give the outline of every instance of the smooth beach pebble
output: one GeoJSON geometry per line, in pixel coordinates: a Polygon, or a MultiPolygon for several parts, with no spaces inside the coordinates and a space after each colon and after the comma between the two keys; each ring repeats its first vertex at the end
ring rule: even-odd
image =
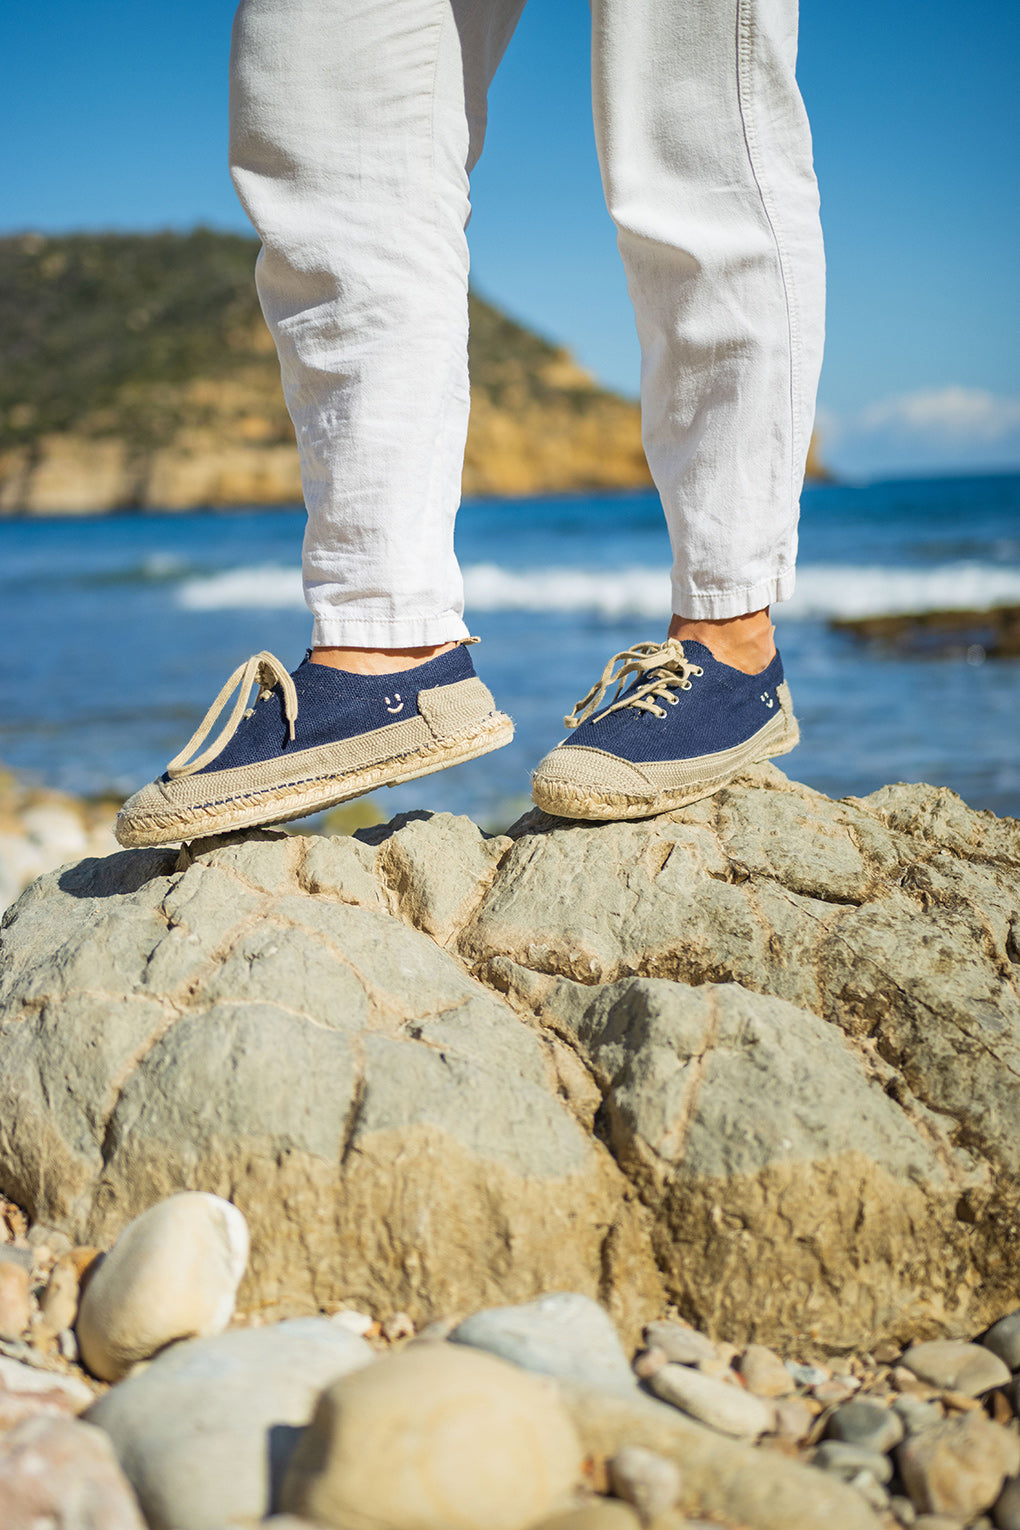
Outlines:
{"type": "Polygon", "coordinates": [[[907,1435],[918,1434],[940,1422],[945,1416],[943,1408],[937,1400],[927,1401],[904,1393],[892,1402],[892,1410],[901,1421],[907,1435]]]}
{"type": "Polygon", "coordinates": [[[411,1526],[420,1530],[526,1530],[568,1504],[581,1479],[582,1453],[576,1432],[551,1382],[466,1346],[431,1344],[409,1347],[331,1385],[323,1393],[284,1478],[279,1508],[346,1530],[371,1530],[377,1526],[411,1526]]]}
{"type": "Polygon", "coordinates": [[[761,1397],[774,1398],[786,1396],[795,1390],[795,1383],[782,1359],[772,1350],[764,1346],[753,1344],[745,1349],[737,1365],[745,1384],[751,1392],[761,1397]]]}
{"type": "Polygon", "coordinates": [[[41,1417],[28,1420],[0,1436],[0,1524],[7,1530],[147,1530],[133,1494],[116,1460],[110,1441],[101,1430],[74,1420],[41,1417]]]}
{"type": "Polygon", "coordinates": [[[1020,1310],[1007,1315],[991,1326],[980,1342],[982,1346],[988,1349],[1006,1364],[1011,1372],[1020,1371],[1020,1310]]]}
{"type": "Polygon", "coordinates": [[[128,1225],[104,1259],[96,1266],[82,1297],[77,1324],[77,1336],[84,1365],[98,1377],[111,1382],[121,1378],[137,1361],[149,1358],[177,1339],[221,1333],[227,1327],[234,1310],[237,1289],[248,1259],[248,1232],[244,1216],[228,1200],[202,1192],[184,1192],[158,1203],[128,1225]]]}
{"type": "Polygon", "coordinates": [[[634,1445],[625,1447],[614,1455],[609,1463],[609,1477],[613,1494],[636,1507],[643,1521],[653,1520],[673,1508],[678,1501],[681,1485],[681,1473],[674,1462],[644,1447],[634,1445]]]}
{"type": "Polygon", "coordinates": [[[53,1266],[40,1302],[42,1321],[40,1326],[45,1334],[55,1336],[72,1327],[76,1317],[79,1303],[79,1281],[74,1251],[61,1255],[53,1266]]]}
{"type": "Polygon", "coordinates": [[[632,1364],[633,1371],[638,1378],[646,1380],[650,1378],[667,1363],[667,1356],[661,1349],[653,1347],[640,1352],[635,1358],[632,1364]]]}
{"type": "Polygon", "coordinates": [[[848,1402],[837,1408],[828,1421],[826,1432],[828,1438],[883,1454],[896,1446],[904,1437],[904,1421],[896,1412],[880,1403],[864,1398],[848,1402]]]}
{"type": "Polygon", "coordinates": [[[596,1499],[587,1504],[544,1520],[533,1530],[637,1530],[642,1521],[632,1508],[620,1501],[596,1499]]]}
{"type": "Polygon", "coordinates": [[[717,1358],[718,1352],[716,1345],[704,1335],[695,1329],[667,1320],[660,1320],[646,1325],[644,1332],[645,1342],[649,1349],[661,1350],[668,1361],[691,1366],[717,1358]]]}
{"type": "Polygon", "coordinates": [[[668,1364],[655,1374],[650,1383],[652,1389],[660,1399],[671,1404],[690,1416],[724,1433],[746,1439],[755,1439],[772,1428],[775,1409],[768,1403],[736,1386],[678,1364],[668,1364]]]}
{"type": "Polygon", "coordinates": [[[572,1382],[604,1386],[630,1393],[637,1385],[613,1322],[602,1306],[586,1295],[569,1292],[557,1292],[518,1306],[483,1309],[458,1324],[449,1335],[450,1343],[484,1350],[525,1369],[572,1382]]]}
{"type": "Polygon", "coordinates": [[[17,1340],[28,1327],[31,1315],[29,1272],[20,1263],[4,1260],[0,1262],[0,1339],[11,1341],[17,1340]]]}
{"type": "Polygon", "coordinates": [[[997,1530],[1020,1530],[1020,1477],[1011,1477],[1005,1484],[992,1509],[992,1518],[997,1530]]]}
{"type": "Polygon", "coordinates": [[[955,1514],[966,1520],[989,1508],[996,1500],[1007,1477],[1015,1475],[1020,1467],[1020,1442],[1015,1435],[978,1414],[969,1413],[942,1422],[909,1439],[896,1450],[896,1459],[902,1481],[916,1507],[926,1513],[955,1514]]]}
{"type": "Polygon", "coordinates": [[[848,1481],[860,1472],[867,1472],[878,1482],[884,1484],[891,1480],[893,1472],[892,1463],[885,1454],[836,1440],[826,1440],[816,1450],[812,1458],[812,1465],[839,1476],[848,1481]]]}
{"type": "Polygon", "coordinates": [[[353,1309],[345,1309],[330,1315],[330,1321],[347,1331],[359,1337],[367,1335],[374,1325],[374,1319],[369,1315],[353,1309]]]}
{"type": "Polygon", "coordinates": [[[88,1420],[107,1432],[137,1495],[150,1530],[214,1530],[232,1523],[253,1525],[274,1508],[274,1494],[293,1449],[323,1389],[350,1372],[375,1363],[370,1345],[324,1318],[302,1318],[254,1328],[236,1328],[218,1336],[175,1343],[138,1372],[105,1392],[88,1412],[88,1420]]]}
{"type": "Polygon", "coordinates": [[[943,1339],[930,1341],[913,1346],[906,1351],[901,1362],[906,1369],[921,1380],[939,1388],[956,1391],[970,1397],[976,1397],[997,1387],[1005,1386],[1011,1379],[1009,1367],[985,1345],[943,1339]]]}
{"type": "Polygon", "coordinates": [[[816,1415],[803,1399],[794,1397],[778,1399],[775,1404],[773,1429],[780,1439],[797,1442],[805,1439],[811,1430],[816,1415]]]}

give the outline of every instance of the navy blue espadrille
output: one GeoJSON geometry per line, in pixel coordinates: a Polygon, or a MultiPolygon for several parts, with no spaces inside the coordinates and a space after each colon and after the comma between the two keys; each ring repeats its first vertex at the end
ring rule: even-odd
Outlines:
{"type": "Polygon", "coordinates": [[[542,760],[533,776],[533,799],[544,811],[564,817],[599,820],[643,817],[677,808],[712,794],[750,764],[793,749],[800,735],[779,654],[758,675],[750,675],[718,661],[704,644],[672,639],[663,644],[643,643],[614,656],[599,681],[564,721],[573,733],[542,760]]]}
{"type": "Polygon", "coordinates": [[[358,675],[311,662],[310,655],[291,675],[271,653],[255,654],[230,677],[191,740],[159,778],[128,799],[117,818],[117,840],[128,846],[164,844],[250,826],[281,822],[313,813],[381,786],[410,780],[488,752],[512,740],[511,720],[496,709],[491,694],[476,674],[465,645],[460,645],[417,667],[384,675],[358,675]],[[213,743],[201,748],[236,690],[232,713],[213,743]],[[260,686],[256,704],[247,706],[252,685],[260,686]]]}

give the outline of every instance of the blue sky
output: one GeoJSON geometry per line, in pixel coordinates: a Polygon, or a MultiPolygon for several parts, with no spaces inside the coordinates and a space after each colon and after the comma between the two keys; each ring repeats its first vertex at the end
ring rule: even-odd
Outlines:
{"type": "MultiPolygon", "coordinates": [[[[813,126],[829,263],[829,329],[818,416],[825,454],[840,471],[858,475],[1020,466],[1020,346],[1016,294],[1020,279],[1017,149],[1020,142],[1014,65],[1020,46],[1020,9],[1013,0],[860,0],[853,6],[802,0],[800,78],[813,126]]],[[[247,227],[225,169],[227,55],[233,0],[181,0],[153,7],[134,0],[47,0],[40,4],[5,7],[0,24],[1,230],[59,231],[83,228],[247,227]]],[[[599,378],[627,393],[636,392],[639,356],[613,232],[602,203],[588,105],[588,11],[584,0],[530,0],[492,92],[488,143],[473,183],[472,270],[478,290],[571,349],[599,378]]]]}

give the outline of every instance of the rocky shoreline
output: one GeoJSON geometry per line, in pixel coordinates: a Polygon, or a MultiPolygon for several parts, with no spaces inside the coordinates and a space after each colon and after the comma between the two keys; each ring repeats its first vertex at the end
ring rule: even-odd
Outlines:
{"type": "Polygon", "coordinates": [[[1020,823],[972,811],[945,789],[902,785],[838,804],[761,765],[705,803],[643,823],[586,825],[530,814],[499,837],[451,815],[411,814],[344,839],[260,831],[164,850],[92,854],[36,879],[7,911],[0,936],[0,1309],[0,1511],[72,1525],[57,1497],[88,1477],[108,1505],[102,1530],[219,1530],[266,1520],[356,1530],[603,1530],[709,1524],[760,1530],[913,1525],[925,1530],[1020,1526],[1020,1277],[1016,1257],[1020,1049],[1020,823]],[[26,1499],[24,1459],[43,1454],[50,1500],[26,1499]]]}
{"type": "Polygon", "coordinates": [[[554,1292],[522,1304],[436,1318],[419,1332],[406,1313],[373,1314],[350,1308],[266,1325],[233,1309],[247,1254],[247,1228],[231,1202],[187,1191],[160,1202],[127,1227],[106,1255],[29,1222],[11,1202],[0,1203],[0,1515],[7,1530],[44,1522],[73,1530],[216,1530],[260,1523],[288,1530],[391,1526],[395,1529],[626,1530],[727,1526],[734,1530],[812,1530],[824,1520],[846,1530],[1020,1527],[1020,1310],[1007,1315],[976,1341],[940,1340],[826,1360],[709,1338],[672,1309],[648,1323],[631,1358],[602,1306],[580,1293],[554,1292]],[[85,1483],[94,1499],[90,1518],[73,1517],[85,1483]]]}

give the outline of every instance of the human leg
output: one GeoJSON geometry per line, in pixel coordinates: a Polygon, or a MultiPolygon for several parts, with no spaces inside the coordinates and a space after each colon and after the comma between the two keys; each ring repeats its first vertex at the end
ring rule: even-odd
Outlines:
{"type": "Polygon", "coordinates": [[[792,595],[799,497],[813,417],[823,331],[824,269],[809,129],[795,80],[797,0],[735,0],[712,6],[674,0],[593,0],[593,110],[607,202],[616,225],[642,347],[642,417],[645,451],[663,502],[673,550],[673,614],[666,641],[628,649],[568,720],[573,736],[543,760],[534,775],[534,799],[550,812],[595,818],[642,816],[707,796],[749,763],[792,749],[799,735],[771,628],[769,604],[792,595]]]}
{"type": "Polygon", "coordinates": [[[709,6],[673,0],[593,0],[593,103],[607,205],[614,219],[642,344],[642,434],[651,471],[662,498],[673,548],[673,612],[685,619],[729,618],[761,610],[792,594],[799,498],[812,425],[823,338],[824,266],[809,128],[795,79],[797,0],[734,0],[709,6]]]}
{"type": "Polygon", "coordinates": [[[303,564],[315,649],[414,649],[464,638],[462,583],[452,548],[469,404],[467,363],[468,177],[484,137],[486,92],[524,0],[244,0],[237,13],[232,61],[232,172],[239,195],[264,243],[257,270],[260,299],[279,351],[285,393],[298,439],[308,517],[303,564]]]}
{"type": "Polygon", "coordinates": [[[475,674],[464,641],[461,582],[452,547],[467,419],[467,256],[468,176],[484,135],[486,91],[524,0],[244,0],[237,13],[232,61],[232,169],[239,194],[263,240],[257,275],[261,302],[279,351],[285,393],[297,434],[308,514],[303,563],[306,595],[314,617],[313,652],[291,675],[267,653],[239,668],[191,742],[162,776],[124,805],[116,831],[124,844],[149,844],[304,815],[379,786],[419,776],[509,743],[513,728],[475,674]],[[213,746],[202,748],[233,682],[242,688],[233,715],[213,746]],[[258,700],[245,709],[249,688],[258,682],[258,700]]]}

